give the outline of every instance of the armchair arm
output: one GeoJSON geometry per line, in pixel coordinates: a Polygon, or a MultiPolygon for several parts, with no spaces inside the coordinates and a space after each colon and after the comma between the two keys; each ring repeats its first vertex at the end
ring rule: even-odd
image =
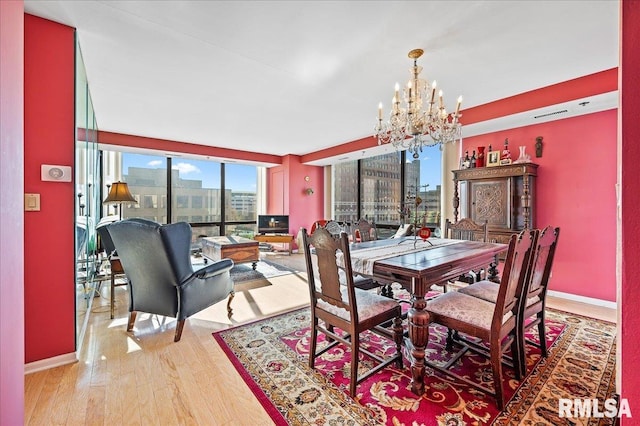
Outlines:
{"type": "Polygon", "coordinates": [[[234,261],[228,258],[224,258],[209,265],[195,272],[194,276],[201,279],[206,279],[213,276],[219,275],[225,272],[230,270],[234,265],[234,261]]]}

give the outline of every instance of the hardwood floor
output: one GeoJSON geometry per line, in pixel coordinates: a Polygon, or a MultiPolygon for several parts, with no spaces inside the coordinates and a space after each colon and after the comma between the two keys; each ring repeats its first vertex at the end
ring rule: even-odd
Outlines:
{"type": "MultiPolygon", "coordinates": [[[[274,315],[309,303],[309,295],[304,272],[272,278],[268,281],[256,281],[237,285],[235,297],[232,304],[235,313],[230,321],[226,315],[226,302],[219,303],[188,320],[180,342],[174,344],[175,319],[139,313],[133,333],[126,333],[128,294],[126,287],[116,287],[116,316],[112,321],[109,317],[109,289],[107,285],[102,288],[100,297],[94,299],[84,340],[79,352],[79,362],[25,375],[25,425],[57,424],[64,425],[175,424],[204,425],[273,425],[272,421],[211,335],[215,331],[274,315]]],[[[550,297],[548,306],[615,322],[615,310],[603,309],[550,297]]],[[[270,255],[269,259],[305,272],[303,254],[270,255]]]]}

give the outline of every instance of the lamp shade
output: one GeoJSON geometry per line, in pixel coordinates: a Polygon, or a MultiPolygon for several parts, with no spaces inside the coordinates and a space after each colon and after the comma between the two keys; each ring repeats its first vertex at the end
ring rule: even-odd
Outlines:
{"type": "Polygon", "coordinates": [[[137,200],[133,197],[128,188],[127,183],[123,182],[116,182],[111,185],[109,193],[105,200],[104,199],[103,204],[111,204],[128,202],[137,203],[137,200]]]}

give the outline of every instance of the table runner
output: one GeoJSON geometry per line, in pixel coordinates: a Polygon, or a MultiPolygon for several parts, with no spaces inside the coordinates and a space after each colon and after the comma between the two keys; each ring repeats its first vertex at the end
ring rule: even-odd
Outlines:
{"type": "MultiPolygon", "coordinates": [[[[380,247],[369,247],[350,251],[353,272],[365,275],[373,275],[373,268],[376,261],[400,255],[418,252],[428,250],[432,248],[459,243],[464,241],[451,239],[431,238],[425,240],[410,238],[404,238],[399,243],[380,247]]],[[[341,252],[336,254],[338,266],[344,267],[343,256],[341,252]]]]}

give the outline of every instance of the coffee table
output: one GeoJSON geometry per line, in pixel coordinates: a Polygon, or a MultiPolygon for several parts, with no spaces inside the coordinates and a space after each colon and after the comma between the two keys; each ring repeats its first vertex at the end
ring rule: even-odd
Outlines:
{"type": "Polygon", "coordinates": [[[259,257],[259,242],[254,240],[238,236],[221,236],[217,237],[206,237],[202,238],[202,254],[214,261],[220,260],[224,258],[231,258],[236,264],[247,263],[252,263],[252,267],[255,271],[259,257]]]}

